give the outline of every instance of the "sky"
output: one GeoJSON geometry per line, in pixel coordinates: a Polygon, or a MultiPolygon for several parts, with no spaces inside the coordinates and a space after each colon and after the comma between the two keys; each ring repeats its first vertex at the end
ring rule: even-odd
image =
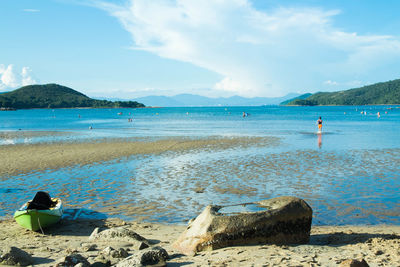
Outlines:
{"type": "Polygon", "coordinates": [[[214,0],[44,0],[0,0],[0,92],[10,91],[25,85],[55,83],[70,87],[91,97],[131,99],[149,95],[173,95],[187,93],[213,97],[226,97],[237,95],[248,97],[279,97],[291,93],[301,93],[343,90],[400,78],[400,1],[396,0],[214,0]]]}

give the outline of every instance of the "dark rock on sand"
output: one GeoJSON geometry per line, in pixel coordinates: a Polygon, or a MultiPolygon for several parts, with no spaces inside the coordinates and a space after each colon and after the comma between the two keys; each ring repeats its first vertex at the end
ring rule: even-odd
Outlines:
{"type": "Polygon", "coordinates": [[[370,267],[364,259],[360,260],[353,259],[349,259],[344,261],[340,264],[340,267],[370,267]]]}
{"type": "Polygon", "coordinates": [[[87,260],[86,258],[79,254],[75,253],[74,253],[64,257],[57,261],[56,265],[54,266],[58,267],[62,267],[79,266],[86,267],[90,266],[90,264],[87,260]]]}
{"type": "Polygon", "coordinates": [[[25,266],[29,265],[33,263],[33,259],[31,255],[25,251],[13,246],[9,247],[5,247],[1,249],[0,256],[0,265],[12,265],[25,266]]]}
{"type": "Polygon", "coordinates": [[[236,214],[225,214],[218,212],[225,206],[217,206],[209,205],[203,211],[195,220],[191,222],[187,228],[173,245],[177,249],[187,255],[192,255],[199,251],[210,250],[221,248],[229,246],[266,243],[279,244],[303,244],[309,242],[312,218],[312,209],[304,200],[293,197],[280,197],[252,203],[240,204],[241,205],[258,205],[266,210],[254,212],[244,212],[236,214]]]}
{"type": "Polygon", "coordinates": [[[128,252],[124,249],[123,248],[115,249],[109,246],[108,246],[100,252],[100,254],[96,259],[97,261],[105,263],[109,263],[112,265],[114,265],[120,261],[120,260],[129,256],[128,252]]]}
{"type": "Polygon", "coordinates": [[[123,248],[115,249],[111,247],[107,247],[101,251],[101,255],[102,254],[105,256],[115,258],[124,258],[128,257],[128,252],[124,249],[123,248]]]}
{"type": "Polygon", "coordinates": [[[142,250],[134,253],[133,255],[119,262],[116,266],[116,267],[145,266],[166,266],[166,261],[168,258],[168,254],[166,250],[160,247],[152,247],[154,248],[142,250]]]}
{"type": "Polygon", "coordinates": [[[90,244],[84,243],[81,245],[82,251],[86,252],[91,251],[96,251],[97,249],[97,245],[95,244],[90,244]]]}

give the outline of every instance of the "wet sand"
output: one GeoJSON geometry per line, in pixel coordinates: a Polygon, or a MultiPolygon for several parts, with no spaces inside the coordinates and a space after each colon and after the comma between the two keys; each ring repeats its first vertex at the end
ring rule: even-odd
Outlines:
{"type": "Polygon", "coordinates": [[[22,131],[0,131],[0,139],[6,139],[25,138],[39,137],[58,136],[64,136],[69,134],[71,133],[59,131],[24,131],[20,130],[22,131]]]}
{"type": "MultiPolygon", "coordinates": [[[[0,248],[9,245],[18,247],[33,255],[35,264],[46,266],[54,265],[54,261],[74,251],[80,253],[93,262],[94,255],[105,247],[98,246],[97,251],[85,251],[89,236],[95,227],[113,227],[123,225],[130,228],[151,241],[155,245],[164,247],[171,257],[168,261],[168,266],[337,266],[346,259],[365,259],[370,266],[400,266],[400,226],[385,225],[369,226],[313,226],[311,236],[310,244],[285,246],[265,245],[229,247],[209,252],[202,252],[193,257],[184,256],[172,248],[172,244],[186,227],[181,225],[168,225],[137,222],[125,222],[118,219],[64,221],[53,227],[45,230],[45,235],[23,229],[10,219],[2,219],[0,223],[0,248]]],[[[275,138],[254,138],[239,137],[235,138],[217,138],[197,139],[175,138],[155,141],[101,140],[91,143],[58,143],[2,146],[0,150],[0,176],[10,176],[18,174],[79,165],[84,165],[137,155],[156,154],[171,151],[175,153],[186,152],[199,149],[214,151],[239,147],[254,146],[267,146],[276,144],[279,140],[275,138]]],[[[245,162],[245,172],[253,173],[263,173],[265,168],[276,171],[276,177],[280,176],[284,168],[292,168],[301,173],[310,167],[294,160],[281,161],[273,155],[268,157],[250,158],[245,162]]],[[[232,186],[228,184],[208,183],[203,180],[197,180],[196,175],[192,175],[189,182],[183,185],[181,180],[178,186],[200,194],[213,185],[212,189],[221,194],[229,193],[252,196],[256,189],[252,187],[232,186]]],[[[140,202],[130,207],[132,213],[159,214],[159,203],[140,202]]],[[[297,159],[309,154],[310,162],[321,161],[314,153],[301,151],[283,155],[289,159],[297,159]]],[[[162,207],[172,213],[176,212],[176,206],[187,210],[187,204],[178,199],[174,206],[162,207]]],[[[219,168],[239,168],[236,162],[215,161],[219,168]]],[[[115,210],[106,210],[110,214],[120,214],[129,210],[127,206],[122,205],[115,210]]],[[[208,162],[204,167],[204,172],[214,173],[215,169],[208,162]]],[[[397,158],[397,151],[385,151],[385,153],[395,153],[393,157],[397,158]]],[[[332,157],[337,155],[326,154],[322,157],[332,157]]],[[[392,166],[385,161],[381,165],[392,166]]],[[[326,172],[330,161],[327,160],[326,172]]],[[[203,205],[198,203],[199,210],[203,205]]],[[[339,212],[347,212],[339,208],[339,212]]],[[[265,178],[259,181],[265,183],[265,178]]],[[[217,178],[209,177],[212,181],[217,178]]]]}
{"type": "MultiPolygon", "coordinates": [[[[33,255],[35,265],[46,266],[54,265],[55,261],[69,254],[74,251],[86,257],[92,264],[95,260],[95,256],[109,244],[97,244],[96,251],[86,251],[87,246],[91,244],[88,238],[95,227],[108,228],[122,226],[129,228],[146,238],[155,246],[160,246],[166,249],[170,257],[167,262],[167,266],[319,266],[337,266],[346,259],[363,259],[371,266],[400,266],[400,226],[389,226],[385,225],[371,226],[316,226],[312,227],[310,243],[306,245],[284,245],[280,246],[264,244],[248,246],[229,247],[207,252],[201,252],[194,256],[185,256],[172,248],[172,244],[184,230],[186,226],[130,222],[125,222],[119,219],[97,220],[64,220],[52,227],[45,230],[45,235],[23,229],[12,220],[8,219],[0,221],[0,247],[11,245],[22,249],[33,255]]],[[[114,244],[112,248],[127,247],[124,243],[114,244]]]]}
{"type": "Polygon", "coordinates": [[[25,144],[7,145],[1,146],[0,153],[0,176],[7,176],[36,171],[40,171],[78,165],[85,165],[97,162],[103,162],[139,154],[151,154],[160,153],[168,151],[184,151],[202,148],[203,149],[225,149],[231,147],[241,147],[251,145],[270,145],[277,142],[277,138],[237,137],[233,138],[211,138],[201,139],[179,138],[173,138],[155,141],[134,141],[127,139],[113,139],[95,140],[90,143],[86,142],[41,143],[35,144],[25,144]]]}

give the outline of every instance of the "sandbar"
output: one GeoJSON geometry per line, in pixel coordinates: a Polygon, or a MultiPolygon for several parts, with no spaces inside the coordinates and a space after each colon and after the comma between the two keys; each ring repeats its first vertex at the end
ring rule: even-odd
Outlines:
{"type": "Polygon", "coordinates": [[[26,173],[34,171],[40,171],[78,165],[85,165],[97,162],[109,161],[114,159],[128,157],[132,155],[143,154],[151,154],[172,151],[176,152],[199,149],[211,149],[215,150],[254,145],[273,145],[277,143],[279,139],[272,137],[241,137],[223,138],[219,137],[199,138],[191,138],[178,137],[159,140],[149,140],[109,139],[93,140],[90,142],[65,142],[26,144],[4,145],[0,146],[0,176],[9,176],[26,173]]]}

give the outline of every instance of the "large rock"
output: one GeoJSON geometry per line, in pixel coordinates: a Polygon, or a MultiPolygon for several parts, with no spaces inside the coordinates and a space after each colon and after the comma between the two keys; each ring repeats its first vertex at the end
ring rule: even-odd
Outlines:
{"type": "Polygon", "coordinates": [[[279,197],[258,202],[227,206],[218,206],[208,205],[196,219],[192,221],[184,232],[172,246],[187,255],[192,255],[199,251],[209,250],[221,248],[229,246],[266,243],[281,244],[300,244],[309,242],[312,218],[312,209],[304,200],[293,197],[279,197]],[[236,206],[240,207],[244,205],[256,205],[264,209],[256,212],[222,213],[218,211],[236,206]]]}
{"type": "Polygon", "coordinates": [[[141,236],[135,232],[129,229],[122,227],[118,227],[116,228],[112,228],[101,231],[97,228],[93,231],[88,240],[95,241],[120,242],[125,242],[130,244],[135,249],[143,249],[149,247],[150,245],[147,239],[141,236]]]}
{"type": "Polygon", "coordinates": [[[33,259],[31,255],[25,251],[20,249],[16,247],[10,246],[12,247],[5,247],[1,248],[0,255],[0,265],[14,265],[25,266],[29,265],[33,263],[33,259]]]}
{"type": "Polygon", "coordinates": [[[167,251],[164,249],[160,247],[155,247],[147,249],[136,252],[132,255],[119,262],[116,266],[117,267],[132,267],[153,266],[166,266],[166,261],[169,257],[167,251]]]}

